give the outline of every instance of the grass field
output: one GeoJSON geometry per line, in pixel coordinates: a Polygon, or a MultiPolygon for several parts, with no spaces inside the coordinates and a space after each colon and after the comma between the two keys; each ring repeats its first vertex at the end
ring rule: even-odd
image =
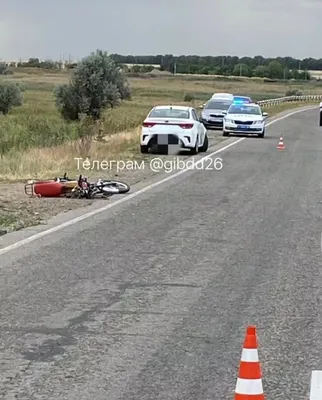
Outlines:
{"type": "MultiPolygon", "coordinates": [[[[73,158],[80,157],[100,160],[133,159],[140,158],[139,149],[139,140],[140,126],[147,113],[153,105],[169,103],[178,104],[191,104],[197,107],[215,92],[231,92],[235,94],[249,95],[256,100],[279,97],[284,96],[286,91],[290,89],[299,89],[304,94],[322,94],[322,84],[316,83],[265,83],[261,80],[230,79],[222,80],[205,77],[187,77],[129,78],[133,93],[132,101],[125,102],[121,107],[106,112],[103,123],[104,135],[104,142],[94,142],[75,140],[78,136],[78,129],[77,124],[64,122],[55,108],[53,93],[55,85],[66,82],[69,78],[68,73],[63,72],[52,74],[33,69],[22,72],[18,72],[11,76],[2,77],[2,79],[13,79],[23,83],[25,87],[23,107],[14,109],[7,117],[0,116],[0,179],[8,181],[33,177],[39,178],[59,175],[65,171],[75,172],[77,164],[73,158]],[[183,102],[185,94],[191,94],[194,100],[189,103],[183,102]]],[[[287,104],[267,109],[270,115],[297,105],[287,104]]]]}

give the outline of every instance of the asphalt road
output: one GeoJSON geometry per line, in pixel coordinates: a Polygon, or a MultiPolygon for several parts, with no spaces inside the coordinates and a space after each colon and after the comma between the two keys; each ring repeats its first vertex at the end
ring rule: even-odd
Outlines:
{"type": "Polygon", "coordinates": [[[321,182],[322,170],[322,128],[317,127],[317,110],[295,115],[268,128],[266,139],[247,139],[221,154],[224,168],[220,171],[192,171],[120,206],[18,250],[0,256],[0,344],[0,396],[5,399],[48,400],[216,400],[233,398],[246,326],[251,323],[257,325],[265,395],[268,400],[308,400],[311,370],[322,368],[322,346],[321,305],[322,283],[321,222],[322,200],[321,182]],[[276,149],[281,132],[287,149],[283,153],[276,149]]]}

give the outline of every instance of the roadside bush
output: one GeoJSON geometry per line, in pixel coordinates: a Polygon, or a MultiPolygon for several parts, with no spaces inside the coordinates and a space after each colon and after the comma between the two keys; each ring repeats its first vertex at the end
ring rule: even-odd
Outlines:
{"type": "Polygon", "coordinates": [[[19,88],[21,92],[25,92],[26,90],[26,85],[24,83],[20,82],[15,82],[15,83],[19,88]]]}
{"type": "Polygon", "coordinates": [[[291,90],[287,90],[285,94],[285,96],[302,96],[302,92],[300,90],[296,89],[289,89],[291,90]]]}
{"type": "Polygon", "coordinates": [[[184,96],[184,102],[192,102],[190,101],[194,100],[194,96],[192,94],[186,93],[184,96]]]}
{"type": "Polygon", "coordinates": [[[0,112],[4,114],[5,115],[7,115],[12,108],[21,106],[23,102],[22,93],[20,86],[20,85],[14,82],[6,81],[2,81],[4,82],[0,82],[0,112]]]}
{"type": "Polygon", "coordinates": [[[5,63],[0,63],[0,75],[4,75],[6,72],[8,68],[7,67],[5,63]]]}
{"type": "Polygon", "coordinates": [[[119,106],[122,100],[131,99],[131,91],[127,80],[122,70],[112,58],[105,52],[99,50],[82,60],[72,72],[72,77],[69,84],[61,85],[55,88],[54,93],[56,100],[56,105],[64,119],[71,121],[80,121],[82,114],[90,117],[95,121],[100,119],[103,111],[108,108],[113,108],[119,106]]]}
{"type": "Polygon", "coordinates": [[[8,67],[4,62],[0,62],[0,75],[13,75],[13,71],[10,69],[8,67]]]}

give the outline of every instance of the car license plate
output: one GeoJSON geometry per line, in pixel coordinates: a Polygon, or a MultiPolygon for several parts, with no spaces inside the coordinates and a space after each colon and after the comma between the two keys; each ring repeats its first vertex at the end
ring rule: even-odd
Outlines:
{"type": "Polygon", "coordinates": [[[213,118],[212,121],[215,122],[222,122],[222,119],[220,118],[213,118]]]}
{"type": "Polygon", "coordinates": [[[239,125],[238,124],[237,129],[248,129],[248,125],[239,125]]]}

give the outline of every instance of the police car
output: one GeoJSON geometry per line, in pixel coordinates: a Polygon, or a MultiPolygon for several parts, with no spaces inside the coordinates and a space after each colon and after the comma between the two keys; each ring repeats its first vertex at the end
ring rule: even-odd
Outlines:
{"type": "Polygon", "coordinates": [[[265,134],[265,121],[268,115],[266,112],[262,112],[260,106],[254,103],[235,104],[233,103],[225,113],[223,124],[223,136],[229,136],[229,134],[249,134],[253,135],[255,134],[259,137],[263,138],[265,134]]]}
{"type": "Polygon", "coordinates": [[[233,102],[235,104],[240,104],[249,103],[253,103],[252,99],[250,97],[246,96],[240,96],[236,95],[235,97],[234,95],[233,102]]]}

